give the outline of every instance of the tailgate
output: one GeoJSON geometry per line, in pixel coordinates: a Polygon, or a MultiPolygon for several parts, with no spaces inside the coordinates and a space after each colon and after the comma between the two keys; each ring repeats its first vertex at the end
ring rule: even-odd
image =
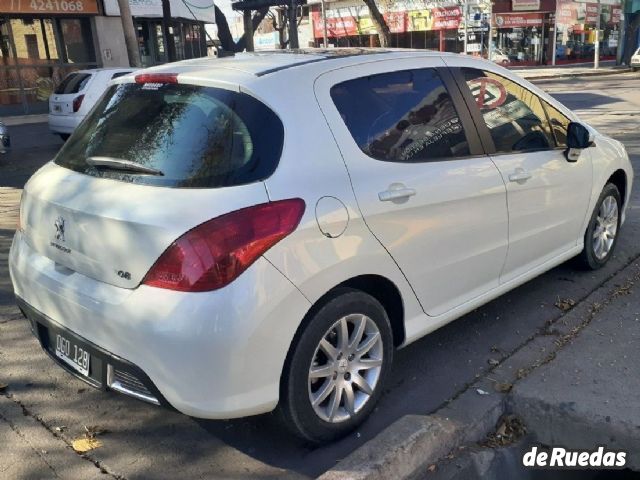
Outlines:
{"type": "Polygon", "coordinates": [[[119,287],[135,288],[158,258],[171,243],[187,231],[205,221],[231,211],[268,201],[264,184],[260,182],[234,187],[210,189],[188,189],[166,188],[136,184],[87,176],[49,162],[28,182],[23,193],[21,208],[21,219],[26,241],[40,254],[52,260],[61,267],[119,287]]]}

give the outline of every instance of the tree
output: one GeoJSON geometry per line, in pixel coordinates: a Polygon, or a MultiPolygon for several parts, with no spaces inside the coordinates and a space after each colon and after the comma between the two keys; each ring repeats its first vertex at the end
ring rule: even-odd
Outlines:
{"type": "MultiPolygon", "coordinates": [[[[268,15],[271,21],[273,29],[278,32],[279,42],[280,48],[283,49],[287,48],[289,44],[289,40],[287,32],[287,27],[290,20],[289,18],[290,14],[290,9],[286,8],[279,8],[274,12],[270,11],[268,15]]],[[[297,26],[299,27],[303,19],[301,14],[297,19],[297,26]]]]}
{"type": "Polygon", "coordinates": [[[370,13],[370,17],[372,21],[373,25],[377,32],[380,44],[380,46],[384,48],[389,46],[391,44],[390,39],[390,30],[383,16],[375,2],[375,0],[362,0],[368,8],[370,13]]]}
{"type": "MultiPolygon", "coordinates": [[[[242,52],[246,46],[246,33],[237,42],[234,42],[233,37],[230,31],[229,25],[225,15],[219,8],[218,6],[214,4],[215,14],[215,19],[218,29],[218,37],[224,50],[231,52],[242,52]]],[[[257,9],[252,18],[252,24],[254,32],[265,17],[269,10],[268,6],[258,10],[257,9]]]]}

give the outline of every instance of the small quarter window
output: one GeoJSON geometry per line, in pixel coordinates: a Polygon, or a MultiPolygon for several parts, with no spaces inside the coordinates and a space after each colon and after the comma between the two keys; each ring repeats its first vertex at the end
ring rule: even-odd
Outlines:
{"type": "Polygon", "coordinates": [[[558,147],[567,147],[567,133],[568,125],[572,121],[568,118],[557,109],[543,100],[543,104],[551,124],[551,128],[558,147]]]}
{"type": "Polygon", "coordinates": [[[422,162],[470,155],[470,151],[460,119],[445,85],[434,69],[421,69],[392,72],[358,78],[335,85],[331,90],[331,96],[350,133],[361,150],[369,156],[379,160],[397,162],[422,162]]]}
{"type": "Polygon", "coordinates": [[[554,149],[555,145],[541,101],[535,94],[517,83],[493,73],[469,68],[462,68],[462,73],[467,84],[481,113],[495,145],[496,152],[501,153],[554,149]]]}

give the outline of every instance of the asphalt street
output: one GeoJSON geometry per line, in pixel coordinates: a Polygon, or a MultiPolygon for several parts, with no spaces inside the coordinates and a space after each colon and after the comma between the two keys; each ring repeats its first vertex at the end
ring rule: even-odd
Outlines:
{"type": "MultiPolygon", "coordinates": [[[[576,270],[569,262],[530,282],[398,352],[391,377],[377,410],[361,429],[345,439],[326,447],[313,449],[294,441],[285,434],[271,415],[231,421],[206,421],[193,419],[113,394],[94,391],[59,368],[42,352],[14,308],[6,265],[6,260],[14,223],[8,220],[22,185],[34,170],[53,156],[62,142],[47,132],[45,124],[12,127],[13,153],[0,157],[0,383],[7,383],[11,399],[0,396],[0,433],[3,427],[2,401],[19,405],[25,416],[35,418],[50,434],[67,443],[81,434],[85,425],[97,425],[109,431],[102,436],[103,446],[91,452],[87,460],[117,478],[178,478],[317,476],[400,417],[409,414],[427,414],[463,392],[474,380],[490,368],[490,361],[506,357],[562,313],[554,304],[559,300],[571,299],[578,302],[640,254],[640,195],[636,184],[615,256],[606,267],[595,273],[576,270]]],[[[627,73],[600,77],[541,80],[537,83],[602,131],[624,142],[631,156],[636,172],[640,172],[640,74],[627,73]]],[[[34,464],[33,476],[42,467],[34,464]]],[[[0,455],[0,479],[3,460],[0,455]]]]}

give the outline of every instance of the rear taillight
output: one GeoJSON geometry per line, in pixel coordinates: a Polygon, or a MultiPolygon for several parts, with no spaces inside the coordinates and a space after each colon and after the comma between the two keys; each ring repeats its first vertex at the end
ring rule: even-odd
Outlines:
{"type": "Polygon", "coordinates": [[[74,99],[72,104],[73,112],[78,112],[82,104],[84,98],[84,94],[78,96],[74,99]]]}
{"type": "Polygon", "coordinates": [[[229,213],[206,222],[191,230],[178,239],[163,253],[150,270],[142,282],[146,285],[173,290],[195,292],[209,291],[221,288],[232,282],[266,251],[297,228],[305,209],[305,204],[302,199],[296,198],[262,204],[229,213]]]}

